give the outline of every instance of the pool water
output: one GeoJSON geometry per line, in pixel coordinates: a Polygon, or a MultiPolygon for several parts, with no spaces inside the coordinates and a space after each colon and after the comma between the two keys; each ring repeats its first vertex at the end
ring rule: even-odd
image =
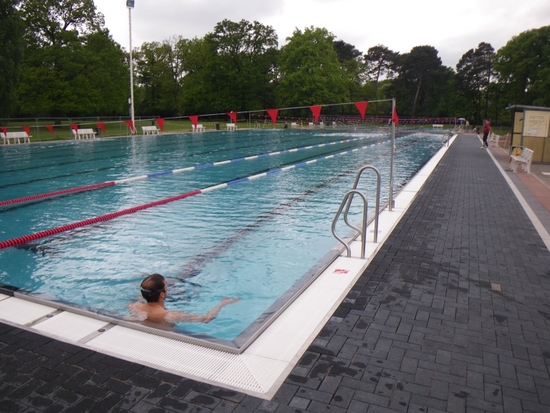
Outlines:
{"type": "MultiPolygon", "coordinates": [[[[305,276],[310,276],[310,269],[337,243],[331,232],[332,221],[344,195],[352,186],[358,169],[367,164],[377,167],[382,175],[382,197],[387,201],[389,188],[390,133],[335,131],[252,130],[246,131],[140,137],[0,147],[0,201],[53,191],[193,166],[197,169],[29,203],[0,207],[0,241],[34,233],[268,171],[267,175],[110,220],[21,245],[0,250],[0,283],[25,290],[93,312],[123,318],[128,315],[126,304],[139,298],[139,283],[149,273],[162,273],[169,281],[167,308],[202,314],[210,309],[224,296],[242,298],[238,303],[225,307],[211,324],[180,323],[175,327],[185,333],[204,335],[224,340],[234,340],[305,276]],[[210,163],[293,149],[299,150],[218,165],[210,163]],[[280,171],[281,167],[297,164],[301,167],[280,171]]],[[[396,190],[410,179],[444,143],[441,135],[422,133],[402,133],[396,141],[394,184],[396,190]]],[[[369,211],[374,205],[374,175],[366,174],[359,187],[369,197],[369,211]]],[[[360,222],[360,203],[349,214],[360,222]]],[[[341,227],[339,233],[347,233],[349,229],[341,227]]]]}

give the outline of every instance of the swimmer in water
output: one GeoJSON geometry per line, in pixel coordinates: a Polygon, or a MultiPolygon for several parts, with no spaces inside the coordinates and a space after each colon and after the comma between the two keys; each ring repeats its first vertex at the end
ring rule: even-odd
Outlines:
{"type": "Polygon", "coordinates": [[[148,321],[163,324],[172,325],[181,322],[194,322],[209,323],[216,317],[224,306],[234,303],[241,299],[235,298],[229,299],[224,297],[215,307],[203,315],[192,314],[179,311],[172,311],[164,309],[164,303],[167,296],[167,284],[165,278],[159,274],[152,274],[144,279],[141,284],[141,294],[147,303],[137,302],[128,304],[131,315],[139,321],[148,321]]]}

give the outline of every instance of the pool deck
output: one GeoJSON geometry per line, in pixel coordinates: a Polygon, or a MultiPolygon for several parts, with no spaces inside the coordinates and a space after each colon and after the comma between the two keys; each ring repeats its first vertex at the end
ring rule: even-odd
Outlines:
{"type": "Polygon", "coordinates": [[[0,324],[0,412],[86,412],[255,412],[424,412],[550,412],[550,235],[550,171],[550,165],[533,165],[533,175],[508,171],[506,152],[499,148],[481,149],[478,137],[466,134],[455,140],[370,263],[270,400],[204,383],[66,343],[7,324],[0,324]]]}

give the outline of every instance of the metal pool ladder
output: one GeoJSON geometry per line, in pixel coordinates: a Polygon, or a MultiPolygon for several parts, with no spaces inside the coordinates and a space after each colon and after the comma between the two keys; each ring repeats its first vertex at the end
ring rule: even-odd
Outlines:
{"type": "Polygon", "coordinates": [[[352,189],[345,194],[338,210],[332,224],[332,232],[336,239],[342,243],[346,249],[347,257],[351,257],[351,247],[344,239],[337,235],[335,227],[344,209],[344,222],[351,228],[357,231],[361,237],[361,259],[365,259],[366,239],[366,235],[368,208],[368,201],[366,195],[357,189],[359,181],[363,172],[368,169],[373,170],[377,176],[376,203],[374,221],[374,237],[373,242],[377,243],[379,210],[380,206],[380,197],[381,175],[376,167],[368,165],[361,168],[358,172],[352,189]],[[353,198],[356,194],[360,196],[363,201],[363,212],[361,229],[351,224],[348,219],[348,213],[352,203],[353,198]]]}

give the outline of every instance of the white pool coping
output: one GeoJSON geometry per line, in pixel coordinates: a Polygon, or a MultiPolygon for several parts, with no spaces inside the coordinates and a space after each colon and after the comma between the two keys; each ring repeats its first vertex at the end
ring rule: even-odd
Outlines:
{"type": "MultiPolygon", "coordinates": [[[[0,294],[0,321],[27,330],[64,342],[202,382],[241,392],[268,400],[273,397],[309,346],[346,296],[409,207],[420,189],[446,152],[449,146],[445,146],[422,168],[394,199],[395,205],[392,211],[386,209],[380,214],[377,243],[367,241],[366,259],[338,257],[299,298],[294,301],[242,354],[235,354],[184,342],[125,327],[29,301],[22,298],[0,294]]],[[[360,242],[354,241],[351,247],[353,257],[360,257],[360,242]]],[[[373,223],[367,230],[369,235],[373,233],[373,223]]],[[[449,147],[456,137],[450,139],[449,147]]]]}

